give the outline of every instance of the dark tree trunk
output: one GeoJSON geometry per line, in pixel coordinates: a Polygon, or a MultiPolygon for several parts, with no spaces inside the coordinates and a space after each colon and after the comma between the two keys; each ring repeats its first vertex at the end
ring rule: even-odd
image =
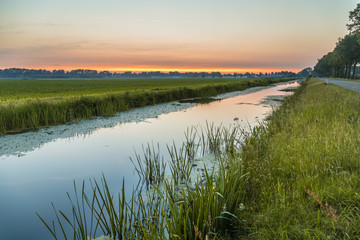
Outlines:
{"type": "Polygon", "coordinates": [[[350,62],[349,66],[348,77],[346,78],[350,79],[351,77],[351,76],[352,62],[351,64],[350,62]]]}
{"type": "Polygon", "coordinates": [[[348,66],[348,70],[346,76],[344,77],[349,79],[350,77],[351,68],[352,64],[349,64],[348,66]]]}
{"type": "Polygon", "coordinates": [[[338,77],[342,78],[344,74],[344,66],[340,66],[342,67],[339,67],[339,74],[338,72],[339,76],[338,77]]]}
{"type": "Polygon", "coordinates": [[[356,67],[357,63],[354,63],[353,68],[353,72],[352,79],[356,78],[355,77],[356,67]]]}
{"type": "Polygon", "coordinates": [[[345,70],[344,71],[343,78],[346,78],[348,70],[348,65],[345,65],[345,70]]]}

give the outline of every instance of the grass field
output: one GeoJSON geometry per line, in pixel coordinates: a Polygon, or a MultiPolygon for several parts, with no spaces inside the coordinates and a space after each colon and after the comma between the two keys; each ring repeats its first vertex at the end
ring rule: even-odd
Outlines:
{"type": "Polygon", "coordinates": [[[293,96],[287,99],[284,105],[271,116],[269,124],[257,129],[251,138],[248,138],[243,150],[243,171],[249,174],[245,187],[246,206],[247,212],[242,218],[247,222],[252,239],[360,239],[360,147],[360,99],[358,94],[321,81],[313,78],[307,81],[303,87],[293,96]]]}
{"type": "Polygon", "coordinates": [[[291,79],[251,79],[247,80],[241,79],[100,79],[63,79],[59,80],[53,79],[43,79],[41,80],[0,80],[0,134],[14,133],[19,132],[38,129],[40,127],[61,124],[76,120],[90,118],[96,116],[110,116],[118,112],[138,107],[188,98],[197,97],[207,97],[226,92],[240,90],[255,86],[262,86],[282,81],[287,81],[291,79]]]}
{"type": "Polygon", "coordinates": [[[23,80],[17,79],[7,80],[0,80],[0,97],[1,101],[9,101],[38,98],[54,99],[67,97],[99,95],[105,94],[125,92],[163,90],[176,88],[213,86],[221,84],[225,85],[243,82],[253,82],[256,80],[232,79],[59,79],[47,79],[23,80]]]}

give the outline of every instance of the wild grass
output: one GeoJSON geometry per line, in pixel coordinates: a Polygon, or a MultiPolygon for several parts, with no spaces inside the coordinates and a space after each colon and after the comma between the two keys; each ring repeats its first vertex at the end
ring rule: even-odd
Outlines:
{"type": "Polygon", "coordinates": [[[68,80],[1,80],[0,83],[0,134],[16,133],[18,132],[34,130],[52,125],[62,124],[97,116],[110,116],[118,112],[124,111],[129,109],[188,98],[200,97],[203,98],[230,91],[243,90],[249,87],[258,86],[262,86],[283,81],[287,81],[290,79],[253,79],[249,80],[227,79],[136,79],[98,80],[68,80]]]}
{"type": "Polygon", "coordinates": [[[246,212],[246,216],[251,239],[360,239],[360,198],[359,194],[360,184],[360,174],[359,170],[360,158],[360,99],[358,94],[312,78],[307,80],[305,84],[292,96],[286,99],[283,105],[271,115],[268,124],[254,129],[252,135],[247,137],[243,145],[243,171],[249,174],[244,189],[246,212]]]}
{"type": "MultiPolygon", "coordinates": [[[[137,155],[134,163],[141,178],[149,180],[144,184],[148,186],[151,181],[151,188],[144,191],[133,190],[132,199],[125,199],[125,185],[124,180],[121,193],[112,193],[104,175],[100,182],[95,180],[90,182],[92,191],[86,192],[85,182],[83,183],[81,193],[78,193],[75,184],[75,202],[68,194],[72,211],[71,216],[66,215],[63,211],[54,209],[55,213],[55,221],[49,223],[39,216],[42,221],[55,239],[94,239],[99,236],[104,235],[117,239],[217,239],[221,237],[229,237],[245,233],[240,217],[242,213],[244,196],[243,191],[245,178],[242,174],[240,159],[235,157],[225,160],[232,165],[231,169],[218,153],[218,159],[220,166],[219,170],[210,172],[205,168],[205,178],[194,183],[188,181],[187,171],[192,171],[187,163],[193,163],[195,156],[202,155],[202,148],[209,149],[210,141],[204,141],[203,136],[215,136],[223,139],[229,132],[226,128],[213,126],[206,129],[217,134],[199,132],[193,128],[186,133],[186,141],[179,150],[174,146],[168,148],[172,159],[170,160],[171,174],[170,178],[163,177],[163,164],[157,148],[150,146],[144,147],[144,158],[137,155]],[[156,176],[161,176],[161,181],[152,181],[154,174],[149,170],[155,168],[156,176]],[[65,230],[70,226],[70,231],[65,230]],[[179,188],[180,183],[183,187],[179,188]],[[200,143],[205,145],[199,146],[200,143]]],[[[229,145],[232,138],[227,136],[229,145]]],[[[237,148],[234,144],[233,149],[237,148]]]]}
{"type": "Polygon", "coordinates": [[[187,154],[186,153],[186,149],[183,145],[178,151],[175,145],[171,147],[167,147],[170,154],[171,159],[170,164],[170,169],[172,177],[173,180],[175,185],[181,184],[185,184],[189,181],[192,168],[193,159],[187,154]]]}
{"type": "Polygon", "coordinates": [[[157,151],[154,146],[150,146],[150,143],[144,148],[143,146],[143,159],[139,154],[135,153],[136,160],[130,159],[133,163],[135,167],[135,169],[139,176],[143,184],[147,187],[145,188],[150,189],[151,185],[159,184],[163,181],[165,176],[166,164],[164,160],[160,154],[160,148],[157,144],[157,151]]]}
{"type": "MultiPolygon", "coordinates": [[[[250,84],[260,82],[280,82],[286,80],[280,79],[221,79],[217,78],[195,79],[189,79],[186,78],[182,79],[28,79],[24,80],[18,79],[0,79],[0,102],[5,102],[13,100],[36,99],[59,100],[57,99],[78,96],[86,96],[121,93],[122,92],[132,92],[155,91],[192,87],[199,87],[225,85],[241,83],[250,84]]],[[[286,81],[292,80],[289,77],[286,81]]]]}

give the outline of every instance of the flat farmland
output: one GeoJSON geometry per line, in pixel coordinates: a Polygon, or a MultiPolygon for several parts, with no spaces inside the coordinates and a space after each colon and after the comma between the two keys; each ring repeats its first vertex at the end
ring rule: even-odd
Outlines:
{"type": "Polygon", "coordinates": [[[292,79],[220,79],[213,78],[209,79],[26,79],[0,80],[0,134],[15,133],[34,130],[44,127],[66,123],[98,116],[110,116],[116,113],[133,108],[196,97],[207,97],[227,92],[243,90],[250,87],[265,86],[274,83],[288,81],[292,79]]]}
{"type": "Polygon", "coordinates": [[[253,81],[255,80],[233,79],[223,79],[213,78],[211,79],[6,79],[0,80],[0,98],[2,102],[6,101],[7,102],[28,99],[61,98],[85,96],[109,94],[113,93],[130,92],[139,91],[137,92],[165,90],[185,87],[189,88],[231,84],[253,81]]]}

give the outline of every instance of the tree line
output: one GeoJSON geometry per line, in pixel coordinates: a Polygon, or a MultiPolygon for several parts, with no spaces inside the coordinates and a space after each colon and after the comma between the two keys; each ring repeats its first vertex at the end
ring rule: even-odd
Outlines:
{"type": "Polygon", "coordinates": [[[146,72],[125,72],[121,73],[105,71],[99,71],[88,69],[78,69],[69,71],[59,70],[52,70],[52,71],[40,69],[12,68],[5,69],[0,69],[0,78],[19,78],[23,79],[44,78],[278,78],[285,77],[283,78],[296,77],[305,77],[309,75],[313,69],[307,68],[298,73],[287,71],[264,73],[241,73],[225,74],[218,72],[190,72],[182,73],[175,71],[166,73],[158,71],[146,72]]]}
{"type": "Polygon", "coordinates": [[[328,53],[318,60],[317,64],[314,68],[314,73],[319,76],[333,77],[344,78],[355,78],[356,70],[357,66],[360,62],[360,2],[355,9],[350,12],[349,16],[350,24],[347,24],[347,27],[350,33],[342,38],[339,38],[333,51],[328,53]]]}

